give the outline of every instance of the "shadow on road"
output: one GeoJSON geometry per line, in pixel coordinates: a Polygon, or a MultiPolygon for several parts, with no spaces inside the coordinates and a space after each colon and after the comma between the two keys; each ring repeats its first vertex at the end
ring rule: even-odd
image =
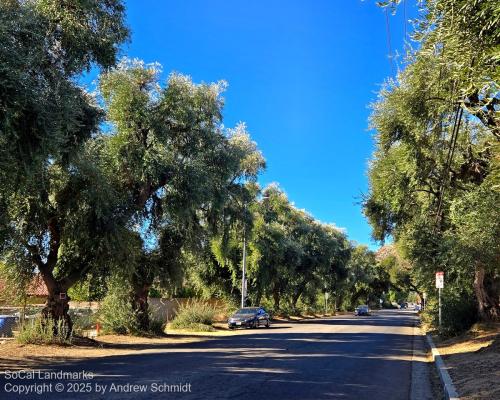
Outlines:
{"type": "Polygon", "coordinates": [[[364,326],[368,325],[371,326],[391,326],[398,327],[402,326],[411,327],[415,324],[416,313],[409,311],[374,311],[368,316],[357,316],[351,315],[333,317],[314,320],[302,320],[297,323],[308,323],[332,325],[353,325],[364,326]]]}
{"type": "MultiPolygon", "coordinates": [[[[381,314],[365,318],[331,318],[277,326],[268,330],[250,330],[246,333],[232,336],[214,337],[202,342],[191,343],[138,345],[136,354],[67,361],[62,364],[53,365],[48,369],[70,371],[93,371],[96,375],[93,381],[104,385],[129,383],[150,385],[156,382],[171,384],[190,382],[193,390],[189,393],[176,393],[175,398],[196,399],[252,398],[265,399],[370,399],[407,399],[410,391],[413,340],[411,335],[394,333],[352,332],[321,332],[327,325],[360,325],[404,327],[413,325],[416,320],[411,315],[381,314]],[[304,323],[315,325],[310,332],[296,332],[293,326],[304,330],[304,323]]],[[[165,398],[151,393],[142,396],[128,393],[108,393],[107,398],[117,399],[138,398],[165,398]]],[[[70,396],[66,394],[53,395],[49,398],[89,398],[86,394],[78,393],[70,396]]],[[[24,395],[24,399],[41,397],[24,395]]],[[[21,398],[12,395],[1,398],[21,398]]],[[[3,384],[0,376],[0,391],[3,384]]]]}

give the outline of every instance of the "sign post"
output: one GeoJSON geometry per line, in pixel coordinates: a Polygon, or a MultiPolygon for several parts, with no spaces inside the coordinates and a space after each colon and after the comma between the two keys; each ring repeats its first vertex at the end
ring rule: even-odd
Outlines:
{"type": "Polygon", "coordinates": [[[441,291],[444,287],[444,272],[440,271],[441,272],[436,272],[436,288],[438,288],[439,314],[439,327],[441,327],[442,319],[441,295],[441,291]]]}

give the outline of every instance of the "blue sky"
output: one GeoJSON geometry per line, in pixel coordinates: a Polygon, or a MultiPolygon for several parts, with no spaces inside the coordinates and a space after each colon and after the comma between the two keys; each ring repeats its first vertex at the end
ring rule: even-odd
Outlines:
{"type": "MultiPolygon", "coordinates": [[[[244,120],[253,139],[257,142],[267,161],[268,167],[259,180],[262,185],[277,181],[297,207],[306,209],[322,222],[331,222],[346,229],[350,239],[376,247],[370,238],[370,228],[363,216],[359,204],[361,194],[367,191],[366,167],[373,147],[371,136],[367,129],[370,104],[384,79],[391,74],[387,41],[385,13],[371,0],[336,1],[332,0],[251,0],[179,0],[175,1],[129,0],[127,4],[127,19],[132,32],[132,41],[122,49],[128,57],[160,62],[166,77],[171,70],[190,75],[195,82],[225,80],[230,84],[225,96],[224,124],[229,127],[244,120]]],[[[402,50],[404,23],[403,12],[390,17],[392,48],[402,50]]]]}

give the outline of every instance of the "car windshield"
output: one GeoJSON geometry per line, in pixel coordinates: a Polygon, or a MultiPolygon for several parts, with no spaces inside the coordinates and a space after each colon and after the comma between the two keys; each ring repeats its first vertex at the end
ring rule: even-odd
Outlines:
{"type": "Polygon", "coordinates": [[[259,308],[243,308],[245,309],[241,309],[236,312],[235,315],[244,315],[253,314],[257,313],[258,309],[259,308]]]}

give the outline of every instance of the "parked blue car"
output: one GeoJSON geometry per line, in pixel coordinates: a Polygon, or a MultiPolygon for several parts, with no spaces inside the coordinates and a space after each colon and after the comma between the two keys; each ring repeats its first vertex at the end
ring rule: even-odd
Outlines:
{"type": "Polygon", "coordinates": [[[354,315],[359,316],[366,315],[366,316],[370,315],[370,311],[368,305],[361,305],[355,308],[355,310],[354,315]]]}

